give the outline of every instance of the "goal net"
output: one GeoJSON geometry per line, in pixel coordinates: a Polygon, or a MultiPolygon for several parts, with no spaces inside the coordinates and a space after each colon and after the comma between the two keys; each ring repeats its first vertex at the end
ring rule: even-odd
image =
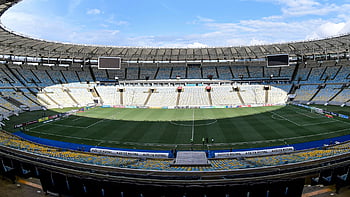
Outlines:
{"type": "Polygon", "coordinates": [[[318,108],[314,107],[310,107],[311,112],[314,113],[323,114],[323,109],[318,108]]]}

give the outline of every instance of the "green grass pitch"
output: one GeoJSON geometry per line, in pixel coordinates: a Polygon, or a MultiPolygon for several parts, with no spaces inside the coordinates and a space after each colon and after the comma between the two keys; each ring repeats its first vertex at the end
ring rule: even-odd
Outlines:
{"type": "MultiPolygon", "coordinates": [[[[350,121],[338,118],[328,118],[322,115],[314,113],[309,110],[294,106],[280,106],[245,108],[219,109],[136,109],[94,108],[82,113],[78,113],[67,118],[45,124],[39,123],[28,126],[26,133],[35,136],[62,141],[100,146],[127,148],[168,150],[177,147],[178,150],[191,148],[198,149],[230,149],[264,147],[278,145],[285,145],[329,138],[350,134],[350,121]],[[202,139],[208,138],[209,142],[203,146],[202,139]],[[193,146],[190,142],[193,137],[193,146]],[[210,142],[213,137],[214,143],[210,142]]],[[[13,124],[39,118],[45,115],[56,114],[67,109],[23,113],[18,117],[11,117],[11,120],[6,122],[5,130],[14,131],[13,124]]]]}

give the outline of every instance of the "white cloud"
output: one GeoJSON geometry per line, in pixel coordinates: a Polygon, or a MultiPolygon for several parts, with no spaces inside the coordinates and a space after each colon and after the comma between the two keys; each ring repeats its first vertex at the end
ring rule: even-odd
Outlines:
{"type": "Polygon", "coordinates": [[[121,42],[120,39],[120,31],[118,30],[97,30],[93,31],[89,31],[85,32],[83,31],[75,32],[71,32],[68,36],[67,34],[68,42],[75,43],[80,43],[98,45],[116,45],[121,42]]]}
{"type": "Polygon", "coordinates": [[[193,42],[195,43],[189,44],[185,47],[192,48],[201,48],[208,47],[208,45],[201,43],[197,42],[193,42]]]}
{"type": "Polygon", "coordinates": [[[79,28],[71,25],[65,22],[59,18],[57,18],[53,21],[50,19],[43,17],[22,12],[8,12],[3,15],[2,20],[3,24],[7,24],[11,25],[11,29],[12,29],[26,35],[37,38],[44,38],[48,36],[53,40],[59,40],[66,41],[65,35],[69,34],[71,31],[75,31],[79,28]]]}
{"type": "MultiPolygon", "coordinates": [[[[82,25],[78,26],[58,17],[54,19],[37,15],[24,11],[12,11],[6,12],[2,18],[4,24],[11,24],[11,29],[15,30],[34,37],[67,42],[124,46],[174,47],[189,47],[193,48],[211,46],[226,46],[257,45],[290,41],[296,41],[308,39],[318,39],[350,32],[350,4],[338,5],[329,1],[301,0],[254,0],[257,1],[272,2],[280,4],[281,15],[266,16],[253,20],[243,20],[236,22],[222,22],[209,18],[201,16],[195,16],[190,24],[193,25],[203,33],[194,33],[185,35],[135,36],[125,35],[121,26],[129,25],[129,22],[111,15],[100,24],[101,30],[88,30],[82,25]]],[[[97,9],[88,9],[85,14],[102,14],[104,11],[97,9]]],[[[70,8],[75,10],[82,0],[71,0],[70,8]]]]}
{"type": "Polygon", "coordinates": [[[332,36],[348,33],[350,32],[350,20],[349,20],[345,22],[336,23],[330,22],[329,21],[319,25],[312,33],[307,36],[307,39],[319,39],[332,36]]]}
{"type": "Polygon", "coordinates": [[[100,9],[98,9],[94,8],[96,9],[91,9],[87,10],[86,14],[91,15],[98,15],[102,13],[100,9]]]}
{"type": "Polygon", "coordinates": [[[205,23],[214,22],[215,20],[213,19],[200,16],[196,16],[196,19],[192,20],[193,21],[186,23],[189,24],[196,24],[205,23]]]}
{"type": "Polygon", "coordinates": [[[324,16],[331,13],[344,11],[345,9],[344,8],[349,6],[350,5],[345,3],[341,5],[338,5],[334,3],[329,3],[329,1],[304,0],[257,0],[260,1],[264,1],[273,2],[279,4],[284,17],[295,17],[311,15],[320,16],[324,16]]]}

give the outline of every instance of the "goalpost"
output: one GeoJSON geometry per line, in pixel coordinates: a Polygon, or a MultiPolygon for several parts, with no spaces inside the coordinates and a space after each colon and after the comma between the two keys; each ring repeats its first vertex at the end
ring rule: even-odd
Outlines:
{"type": "Polygon", "coordinates": [[[323,109],[318,108],[314,107],[310,107],[311,114],[312,113],[324,114],[323,109]]]}

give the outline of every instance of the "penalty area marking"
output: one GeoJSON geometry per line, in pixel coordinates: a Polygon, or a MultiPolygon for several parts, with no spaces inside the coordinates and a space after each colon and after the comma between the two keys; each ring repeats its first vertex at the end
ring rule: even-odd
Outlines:
{"type": "Polygon", "coordinates": [[[96,125],[102,122],[109,121],[111,121],[107,119],[103,119],[101,120],[100,120],[89,125],[84,127],[80,126],[71,125],[61,124],[53,122],[50,122],[45,124],[43,123],[39,125],[35,126],[31,128],[28,129],[31,130],[45,126],[50,124],[51,125],[55,125],[65,127],[75,128],[82,129],[87,129],[96,125]]]}
{"type": "Polygon", "coordinates": [[[324,117],[320,114],[312,113],[309,111],[305,109],[300,109],[294,106],[288,106],[294,109],[291,109],[292,111],[296,113],[307,117],[313,119],[319,119],[324,117]],[[309,115],[310,114],[312,115],[309,115]]]}
{"type": "MultiPolygon", "coordinates": [[[[300,127],[308,126],[319,125],[330,123],[334,123],[335,122],[339,120],[332,119],[331,121],[320,122],[318,123],[300,124],[285,117],[281,115],[274,112],[269,112],[272,113],[271,118],[277,120],[285,120],[300,127]],[[277,118],[278,117],[280,118],[277,118]]],[[[341,122],[346,123],[346,122],[341,121],[341,122]]]]}

